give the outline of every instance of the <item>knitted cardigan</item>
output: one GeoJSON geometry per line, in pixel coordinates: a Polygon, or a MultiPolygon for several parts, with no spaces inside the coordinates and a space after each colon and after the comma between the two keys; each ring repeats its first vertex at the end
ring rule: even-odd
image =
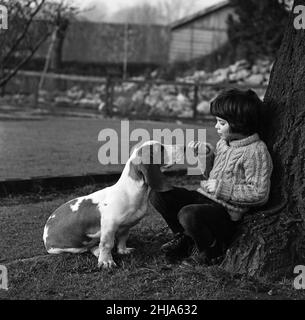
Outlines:
{"type": "Polygon", "coordinates": [[[228,144],[225,139],[220,139],[216,146],[216,151],[212,150],[207,156],[205,163],[202,163],[202,172],[204,176],[209,179],[216,179],[216,191],[213,193],[209,193],[206,188],[207,180],[203,180],[200,187],[197,191],[214,201],[224,206],[227,210],[231,217],[231,220],[236,221],[240,220],[243,214],[248,211],[250,206],[259,206],[265,204],[268,200],[270,188],[270,179],[273,167],[271,157],[264,142],[260,139],[258,134],[254,134],[243,139],[230,141],[228,144]]]}

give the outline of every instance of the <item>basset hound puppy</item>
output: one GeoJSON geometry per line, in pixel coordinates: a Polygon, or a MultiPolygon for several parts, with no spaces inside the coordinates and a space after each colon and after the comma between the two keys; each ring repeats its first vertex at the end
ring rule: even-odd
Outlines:
{"type": "Polygon", "coordinates": [[[135,249],[126,247],[126,243],[130,228],[138,223],[147,212],[148,199],[150,190],[165,191],[171,188],[160,168],[167,168],[180,161],[184,154],[185,148],[180,145],[165,145],[155,141],[147,141],[139,147],[135,147],[123,170],[119,180],[113,185],[88,195],[73,199],[56,209],[48,219],[44,228],[43,239],[47,252],[51,254],[59,254],[64,252],[79,253],[90,251],[98,258],[98,267],[111,268],[116,266],[111,253],[116,242],[118,254],[130,254],[135,249]]]}

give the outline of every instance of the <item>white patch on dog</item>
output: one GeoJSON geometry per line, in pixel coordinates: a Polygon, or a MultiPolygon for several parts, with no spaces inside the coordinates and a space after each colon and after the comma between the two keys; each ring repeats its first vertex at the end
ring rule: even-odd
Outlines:
{"type": "Polygon", "coordinates": [[[48,236],[48,228],[47,224],[44,228],[43,239],[44,243],[46,243],[46,240],[48,236]]]}
{"type": "MultiPolygon", "coordinates": [[[[102,203],[101,204],[101,200],[105,197],[103,197],[103,192],[104,194],[107,188],[106,187],[105,189],[97,191],[87,196],[84,196],[76,199],[78,200],[73,204],[70,205],[72,212],[78,212],[79,207],[84,200],[91,200],[93,204],[97,204],[99,209],[99,206],[104,205],[104,206],[108,204],[102,203]]],[[[76,200],[74,199],[75,200],[70,200],[72,201],[76,200]]]]}
{"type": "Polygon", "coordinates": [[[63,248],[65,249],[57,248],[50,248],[50,249],[46,251],[50,254],[58,254],[66,252],[69,253],[82,253],[87,251],[87,248],[63,248]]]}
{"type": "Polygon", "coordinates": [[[74,212],[77,212],[81,203],[84,199],[84,197],[80,197],[82,198],[78,198],[76,203],[72,205],[70,205],[70,209],[74,212]]]}
{"type": "Polygon", "coordinates": [[[86,236],[90,238],[96,238],[100,237],[101,231],[100,230],[94,234],[87,234],[86,236]]]}

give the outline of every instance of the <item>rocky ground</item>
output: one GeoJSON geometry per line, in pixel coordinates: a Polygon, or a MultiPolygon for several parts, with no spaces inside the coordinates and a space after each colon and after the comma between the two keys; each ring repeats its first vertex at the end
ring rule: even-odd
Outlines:
{"type": "Polygon", "coordinates": [[[179,80],[184,81],[199,81],[212,84],[217,84],[221,83],[226,82],[233,84],[250,86],[258,86],[260,85],[267,86],[269,81],[271,71],[273,64],[270,60],[258,60],[251,65],[248,61],[244,60],[240,60],[231,65],[225,68],[221,68],[209,73],[203,70],[199,70],[192,74],[185,77],[179,78],[179,80]]]}
{"type": "MultiPolygon", "coordinates": [[[[142,77],[134,78],[122,83],[116,83],[113,88],[111,100],[112,104],[111,113],[123,116],[137,116],[142,117],[165,116],[181,118],[193,116],[193,106],[195,98],[194,93],[194,85],[200,83],[198,93],[197,102],[197,111],[199,115],[209,115],[210,101],[224,88],[229,86],[231,87],[240,86],[244,88],[253,88],[261,98],[263,98],[269,79],[272,66],[272,62],[267,60],[258,60],[252,66],[246,60],[241,60],[225,68],[218,69],[210,73],[200,70],[196,71],[195,73],[176,78],[176,83],[170,84],[158,83],[158,78],[154,83],[148,82],[138,82],[146,80],[142,77]]],[[[88,110],[89,113],[94,113],[105,116],[106,110],[107,91],[106,84],[92,85],[90,89],[82,83],[75,82],[65,83],[67,90],[40,90],[38,98],[33,94],[25,94],[17,93],[4,96],[0,101],[0,106],[9,104],[15,106],[17,105],[28,106],[38,105],[43,110],[46,105],[55,107],[65,110],[70,107],[76,112],[80,110],[88,110]]],[[[18,91],[17,81],[21,89],[20,81],[15,79],[16,89],[14,92],[18,91]]],[[[156,77],[156,73],[152,72],[152,78],[156,77]]]]}

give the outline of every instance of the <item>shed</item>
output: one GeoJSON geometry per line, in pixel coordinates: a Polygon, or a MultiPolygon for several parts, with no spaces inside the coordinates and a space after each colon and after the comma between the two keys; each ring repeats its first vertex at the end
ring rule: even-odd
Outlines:
{"type": "Polygon", "coordinates": [[[169,57],[169,62],[188,61],[198,57],[206,55],[211,53],[226,43],[228,39],[227,34],[227,19],[230,14],[234,15],[234,9],[229,0],[227,0],[207,8],[189,16],[176,21],[171,26],[171,37],[169,57]]]}

